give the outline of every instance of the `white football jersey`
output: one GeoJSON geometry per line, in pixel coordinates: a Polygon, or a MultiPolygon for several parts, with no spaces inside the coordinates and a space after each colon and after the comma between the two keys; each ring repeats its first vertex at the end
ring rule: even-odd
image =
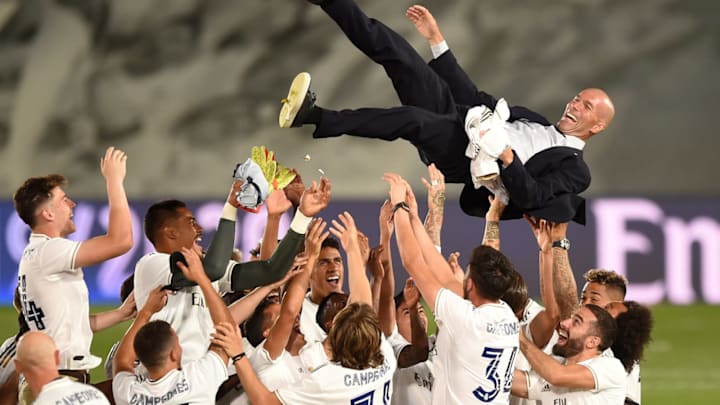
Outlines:
{"type": "Polygon", "coordinates": [[[640,364],[636,362],[633,366],[630,371],[627,375],[627,388],[626,397],[638,404],[641,404],[641,385],[640,364]]]}
{"type": "Polygon", "coordinates": [[[113,393],[116,403],[121,405],[152,404],[162,404],[166,405],[179,404],[214,404],[217,389],[228,377],[226,365],[215,352],[209,351],[200,359],[183,365],[181,369],[171,371],[158,380],[152,381],[146,377],[127,372],[119,372],[113,380],[113,393]]]}
{"type": "MultiPolygon", "coordinates": [[[[429,350],[428,359],[425,361],[406,368],[402,368],[398,367],[393,378],[393,387],[392,404],[401,405],[409,404],[430,405],[432,398],[432,389],[434,380],[433,369],[433,360],[436,356],[435,345],[435,336],[430,336],[428,339],[429,350]]],[[[397,328],[388,340],[392,347],[395,354],[397,360],[403,348],[411,345],[403,336],[398,333],[397,328]]]]}
{"type": "Polygon", "coordinates": [[[319,305],[312,302],[310,298],[310,292],[308,292],[304,298],[300,318],[300,329],[304,336],[307,342],[319,342],[324,340],[327,336],[327,335],[319,325],[316,320],[319,305]]]}
{"type": "MultiPolygon", "coordinates": [[[[388,404],[392,395],[392,377],[397,365],[392,349],[387,341],[383,337],[381,347],[384,358],[383,364],[376,368],[362,370],[348,369],[330,361],[316,367],[312,366],[312,371],[297,384],[274,391],[283,404],[304,405],[316,404],[331,405],[355,405],[388,404]]],[[[316,342],[310,351],[317,353],[322,349],[322,343],[316,342]]],[[[304,359],[303,353],[299,356],[304,359]]],[[[304,360],[303,364],[308,367],[304,360]]]]}
{"type": "Polygon", "coordinates": [[[438,330],[436,347],[437,355],[434,364],[433,404],[466,404],[480,402],[488,404],[508,404],[516,355],[519,350],[519,323],[509,306],[501,301],[476,307],[466,300],[446,289],[441,289],[438,293],[435,304],[435,314],[438,330]]]}
{"type": "MultiPolygon", "coordinates": [[[[542,305],[531,299],[529,299],[523,311],[523,315],[520,321],[520,326],[528,340],[534,343],[530,325],[534,318],[545,309],[542,305]]],[[[515,368],[521,371],[528,371],[532,368],[522,352],[520,350],[517,354],[515,368]]],[[[510,405],[536,405],[537,401],[523,398],[510,395],[510,405]]],[[[553,332],[553,336],[545,347],[540,349],[545,353],[551,355],[553,346],[557,340],[558,337],[557,332],[553,332]]]]}
{"type": "Polygon", "coordinates": [[[31,234],[19,264],[18,283],[23,313],[30,329],[43,331],[53,338],[61,355],[59,369],[85,370],[97,367],[103,360],[90,354],[90,349],[93,333],[90,326],[88,289],[83,277],[83,269],[75,266],[75,258],[81,243],[62,238],[53,238],[39,234],[31,234]]]}
{"type": "Polygon", "coordinates": [[[0,347],[0,386],[4,384],[8,379],[15,371],[15,366],[14,361],[16,350],[16,346],[15,335],[6,339],[0,347]]]}
{"type": "MultiPolygon", "coordinates": [[[[546,405],[564,404],[581,405],[624,405],[626,386],[626,374],[620,361],[616,358],[601,355],[585,361],[578,363],[588,368],[593,374],[595,381],[595,389],[590,390],[559,387],[551,385],[534,371],[526,371],[528,398],[537,400],[539,404],[546,405]]],[[[565,358],[557,358],[560,362],[565,363],[565,358]]]]}
{"type": "Polygon", "coordinates": [[[110,403],[101,391],[90,385],[83,384],[72,380],[66,377],[62,377],[48,383],[43,387],[33,403],[34,405],[76,404],[99,405],[109,405],[110,403]]]}
{"type": "MultiPolygon", "coordinates": [[[[210,343],[210,335],[213,331],[214,325],[208,309],[205,304],[205,298],[199,286],[182,289],[168,296],[167,304],[159,311],[152,316],[150,320],[161,320],[169,323],[177,335],[183,351],[182,364],[202,358],[208,350],[210,343]]],[[[170,255],[163,253],[152,252],[142,257],[136,264],[134,280],[134,291],[137,307],[142,308],[147,301],[150,292],[158,286],[164,286],[170,284],[172,275],[169,261],[170,255]]]]}

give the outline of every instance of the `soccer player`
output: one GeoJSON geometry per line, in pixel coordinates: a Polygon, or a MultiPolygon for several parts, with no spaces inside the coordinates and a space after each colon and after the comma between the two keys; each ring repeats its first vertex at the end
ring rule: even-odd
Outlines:
{"type": "Polygon", "coordinates": [[[78,382],[66,376],[61,376],[58,372],[61,359],[61,354],[50,336],[44,332],[36,331],[29,331],[18,340],[15,366],[19,373],[22,373],[35,397],[34,404],[66,404],[81,403],[91,405],[109,405],[110,403],[104,395],[95,387],[78,382]]]}
{"type": "Polygon", "coordinates": [[[607,311],[593,304],[581,306],[570,318],[562,321],[558,329],[558,341],[553,347],[553,354],[562,358],[561,362],[544,353],[522,334],[520,340],[520,347],[531,366],[531,371],[516,371],[512,386],[513,395],[538,401],[542,405],[559,403],[593,405],[609,404],[622,405],[625,399],[626,379],[622,364],[615,358],[602,354],[614,341],[617,329],[616,323],[607,311]]]}
{"type": "Polygon", "coordinates": [[[319,304],[330,294],[334,292],[342,293],[345,274],[344,264],[340,249],[340,244],[338,240],[332,237],[327,237],[322,243],[320,253],[310,277],[310,289],[305,297],[300,317],[300,328],[307,342],[318,342],[323,340],[327,336],[325,331],[319,326],[316,320],[319,304]]]}
{"type": "Polygon", "coordinates": [[[613,271],[601,269],[590,269],[583,275],[586,282],[581,292],[581,304],[591,303],[603,307],[616,319],[618,327],[618,333],[613,346],[604,353],[608,356],[613,356],[620,359],[627,373],[627,382],[626,403],[631,404],[640,404],[641,398],[641,387],[640,364],[645,346],[649,343],[653,324],[651,312],[648,308],[633,301],[624,301],[627,289],[627,278],[613,271]]]}
{"type": "Polygon", "coordinates": [[[390,184],[390,197],[393,208],[396,237],[403,264],[413,278],[422,295],[433,309],[439,328],[436,345],[437,355],[434,372],[435,378],[432,403],[470,403],[479,401],[495,404],[507,404],[518,345],[519,324],[511,309],[500,298],[508,288],[513,265],[502,253],[488,246],[479,246],[473,251],[465,280],[461,282],[455,278],[449,265],[434,247],[418,217],[416,200],[406,181],[396,174],[386,173],[383,179],[390,184]],[[471,343],[474,350],[466,350],[471,343]]]}
{"type": "MultiPolygon", "coordinates": [[[[364,271],[365,261],[361,253],[357,230],[353,219],[347,212],[339,215],[339,221],[333,221],[332,233],[340,240],[347,253],[351,302],[337,314],[326,339],[322,342],[316,342],[302,353],[303,365],[311,372],[298,384],[270,392],[258,379],[249,362],[243,358],[244,353],[234,356],[237,373],[252,403],[273,404],[347,404],[388,403],[392,394],[391,378],[396,366],[392,349],[384,338],[376,315],[371,305],[372,300],[369,283],[364,271]]],[[[243,348],[238,328],[228,325],[218,325],[214,342],[224,347],[226,353],[237,353],[243,348]]]]}
{"type": "MultiPolygon", "coordinates": [[[[169,292],[157,286],[149,295],[138,315],[121,342],[114,360],[113,392],[116,403],[121,405],[153,403],[181,404],[188,403],[214,403],[217,389],[228,378],[227,367],[228,357],[221,348],[213,345],[199,359],[182,364],[183,351],[178,336],[167,322],[158,320],[150,321],[152,315],[166,305],[169,292]],[[138,359],[148,372],[146,376],[135,374],[134,359],[138,359]]],[[[188,248],[182,248],[182,253],[187,265],[181,262],[176,263],[187,279],[197,284],[206,303],[214,323],[226,322],[230,323],[234,322],[229,311],[205,273],[198,253],[188,248]]]]}
{"type": "MultiPolygon", "coordinates": [[[[19,262],[18,281],[23,313],[31,329],[46,332],[57,345],[60,352],[60,374],[71,375],[86,383],[89,379],[88,370],[98,366],[103,360],[89,353],[93,332],[104,329],[131,318],[135,311],[134,302],[127,301],[116,310],[90,315],[87,285],[84,281],[82,268],[100,263],[123,254],[132,247],[133,241],[130,211],[123,184],[126,173],[127,155],[122,151],[109,146],[100,162],[100,170],[106,181],[109,209],[107,233],[84,241],[72,241],[65,238],[74,232],[73,210],[76,205],[63,190],[67,180],[58,174],[28,179],[14,194],[14,205],[19,216],[31,229],[30,239],[19,262]]],[[[33,396],[24,386],[21,390],[21,396],[33,396]]]]}
{"type": "MultiPolygon", "coordinates": [[[[158,286],[175,285],[186,285],[168,297],[168,304],[152,318],[168,321],[179,337],[184,353],[184,361],[196,360],[205,354],[209,345],[212,322],[198,287],[180,278],[180,274],[172,272],[171,253],[183,248],[192,249],[199,253],[201,249],[197,242],[203,232],[185,203],[175,200],[169,200],[154,204],[149,208],[145,218],[145,234],[157,250],[139,259],[135,271],[135,295],[139,307],[143,306],[150,291],[158,286]]],[[[268,260],[239,263],[229,260],[234,240],[237,209],[236,193],[240,185],[239,181],[234,181],[223,209],[217,232],[204,258],[205,270],[213,281],[218,280],[217,287],[223,291],[250,288],[280,280],[289,269],[312,217],[326,207],[330,198],[330,183],[322,178],[319,186],[315,183],[305,191],[287,234],[276,250],[275,254],[268,260]]],[[[284,199],[284,191],[275,189],[265,203],[271,205],[276,197],[280,200],[284,199]]]]}

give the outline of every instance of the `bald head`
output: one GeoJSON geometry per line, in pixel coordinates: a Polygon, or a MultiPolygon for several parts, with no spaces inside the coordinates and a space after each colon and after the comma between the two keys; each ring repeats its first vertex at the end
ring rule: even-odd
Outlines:
{"type": "Polygon", "coordinates": [[[566,135],[576,136],[581,139],[586,140],[592,136],[603,131],[608,127],[615,115],[615,108],[609,96],[604,90],[597,88],[586,88],[580,92],[568,103],[562,116],[556,125],[560,131],[566,135]]]}
{"type": "Polygon", "coordinates": [[[16,354],[16,360],[21,363],[24,369],[31,369],[35,368],[48,369],[57,369],[57,348],[51,337],[44,333],[37,331],[29,331],[22,336],[18,342],[16,354]]]}
{"type": "Polygon", "coordinates": [[[586,93],[589,99],[593,100],[595,104],[595,110],[597,117],[597,119],[605,124],[603,129],[607,128],[613,119],[615,114],[615,108],[613,103],[608,94],[604,90],[597,88],[587,88],[580,93],[586,93]]]}

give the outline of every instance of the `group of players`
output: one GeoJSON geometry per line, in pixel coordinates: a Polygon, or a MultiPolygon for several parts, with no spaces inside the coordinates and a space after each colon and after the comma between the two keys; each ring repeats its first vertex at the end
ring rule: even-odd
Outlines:
{"type": "Polygon", "coordinates": [[[399,108],[332,111],[315,106],[307,75],[297,76],[279,118],[282,127],[316,124],[315,138],[345,134],[412,141],[428,166],[428,212],[423,222],[413,190],[398,174],[385,173],[390,192],[378,215],[379,244],[373,248],[348,211],[327,222],[318,215],[330,204],[331,184],[325,177],[307,187],[299,176],[285,188],[271,191],[265,200],[267,220],[262,243],[245,262],[233,252],[239,194],[246,179],[234,178],[213,238],[206,252],[198,245],[203,231],[184,202],[169,199],[151,205],[144,218],[144,232],[156,251],[143,256],[121,288],[122,304],[115,310],[91,315],[82,269],[127,253],[135,241],[124,186],[127,157],[121,149],[108,148],[99,166],[106,181],[109,206],[107,233],[79,243],[65,238],[74,231],[73,202],[64,192],[65,178],[59,174],[29,178],[13,195],[17,214],[32,230],[20,262],[16,295],[20,331],[0,346],[0,404],[183,404],[187,403],[258,404],[468,404],[640,404],[640,360],[651,335],[652,319],[649,309],[625,298],[627,280],[610,270],[588,270],[580,298],[568,257],[567,225],[570,220],[584,222],[584,200],[576,195],[589,186],[589,171],[581,158],[585,140],[607,128],[615,110],[603,90],[585,89],[573,99],[555,127],[538,114],[519,106],[509,108],[508,124],[489,125],[486,117],[498,114],[500,101],[474,88],[455,61],[428,10],[414,5],[407,15],[433,45],[434,65],[428,68],[403,39],[382,24],[365,16],[351,0],[312,0],[334,19],[355,45],[386,69],[403,104],[399,108]],[[461,204],[467,213],[485,217],[485,235],[462,270],[457,252],[443,258],[441,241],[446,181],[465,183],[461,204]],[[500,220],[525,214],[537,242],[542,305],[529,298],[523,276],[500,250],[500,220]],[[106,358],[107,380],[90,384],[88,372],[103,361],[89,352],[93,333],[130,319],[135,321],[106,358]],[[395,295],[396,276],[391,257],[393,236],[407,276],[401,294],[395,295]],[[292,208],[294,215],[287,234],[278,242],[280,217],[292,208]],[[432,311],[438,332],[429,337],[426,308],[432,311]],[[477,172],[489,162],[497,177],[477,172]],[[497,135],[499,125],[509,126],[509,136],[497,135]],[[481,164],[476,158],[491,156],[481,164]]]}
{"type": "MultiPolygon", "coordinates": [[[[123,188],[127,158],[121,150],[109,148],[100,165],[109,191],[108,233],[79,243],[64,238],[74,231],[72,200],[64,193],[65,179],[58,175],[30,178],[14,194],[18,214],[33,230],[19,266],[18,297],[24,329],[5,343],[16,348],[13,362],[3,362],[14,374],[3,383],[19,392],[19,403],[116,403],[120,404],[203,403],[369,404],[374,403],[524,403],[526,397],[541,403],[605,404],[640,403],[639,361],[650,334],[651,320],[648,308],[624,299],[626,280],[609,270],[589,270],[579,303],[565,243],[566,225],[530,218],[528,222],[538,242],[542,305],[528,298],[527,287],[510,260],[500,252],[499,219],[505,206],[496,198],[488,211],[483,243],[472,252],[466,272],[460,269],[457,252],[446,259],[440,253],[445,186],[443,174],[431,164],[425,186],[428,192],[428,212],[423,224],[413,191],[399,175],[386,173],[390,196],[379,212],[379,244],[372,248],[347,211],[329,223],[317,216],[330,202],[330,182],[324,178],[306,189],[299,177],[284,190],[274,190],[266,200],[267,224],[262,244],[248,263],[232,259],[239,180],[234,180],[212,242],[204,254],[198,244],[203,231],[186,205],[174,199],[152,204],[145,216],[145,234],[156,250],[142,257],[123,287],[126,298],[117,310],[90,315],[82,268],[126,253],[133,241],[127,200],[123,188]],[[109,380],[89,386],[88,371],[101,361],[89,352],[93,332],[132,318],[134,322],[109,358],[109,380]],[[393,233],[408,277],[401,294],[394,296],[396,275],[390,258],[393,233]],[[296,206],[287,236],[277,242],[280,215],[296,206]],[[422,298],[435,317],[438,333],[428,338],[422,298]],[[346,265],[349,291],[343,292],[346,265]]],[[[5,402],[17,404],[17,393],[5,402]]]]}

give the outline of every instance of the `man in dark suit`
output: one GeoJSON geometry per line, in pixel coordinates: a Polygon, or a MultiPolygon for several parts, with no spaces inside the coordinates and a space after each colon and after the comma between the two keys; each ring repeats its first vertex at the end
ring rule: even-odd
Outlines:
{"type": "Polygon", "coordinates": [[[471,160],[465,154],[468,143],[465,127],[466,116],[473,106],[485,106],[494,110],[498,101],[495,97],[478,90],[454,58],[429,12],[422,7],[412,6],[406,14],[432,45],[434,58],[428,65],[402,37],[378,21],[367,17],[352,0],[309,0],[320,6],[338,25],[357,48],[383,67],[391,80],[403,106],[392,108],[371,108],[335,111],[315,106],[315,95],[310,90],[310,76],[306,73],[299,74],[293,82],[279,117],[281,127],[294,127],[309,124],[316,125],[313,138],[335,137],[345,134],[391,141],[400,138],[407,140],[417,148],[423,163],[434,163],[444,174],[447,182],[466,184],[460,199],[461,208],[469,215],[484,216],[489,207],[488,196],[498,192],[507,192],[510,201],[503,213],[503,219],[518,218],[525,214],[557,222],[585,222],[584,198],[577,196],[590,185],[590,172],[581,155],[585,140],[605,129],[614,116],[614,106],[604,91],[592,88],[583,90],[568,103],[562,116],[554,127],[544,116],[524,107],[510,106],[510,116],[504,128],[508,134],[509,146],[498,156],[499,180],[490,191],[487,187],[475,188],[470,173],[471,160]]]}

